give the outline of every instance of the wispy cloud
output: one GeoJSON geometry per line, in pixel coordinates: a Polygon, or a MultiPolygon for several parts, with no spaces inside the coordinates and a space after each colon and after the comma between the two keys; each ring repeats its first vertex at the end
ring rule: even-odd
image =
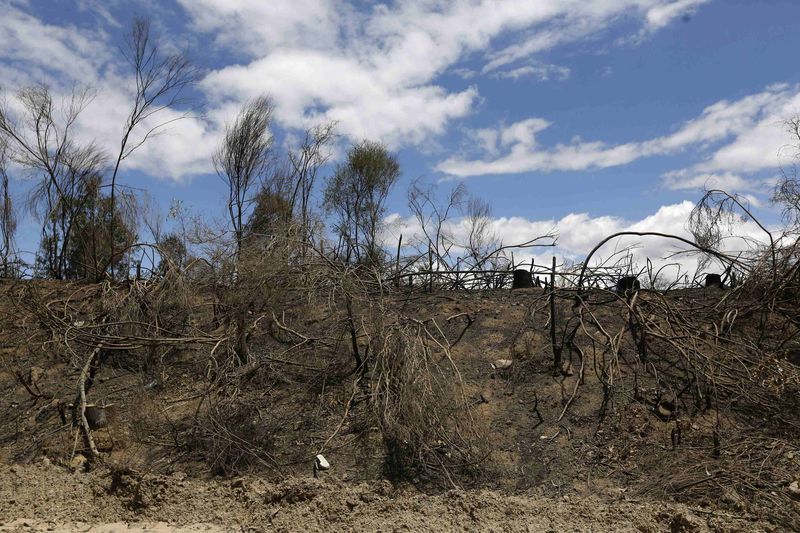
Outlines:
{"type": "Polygon", "coordinates": [[[568,79],[571,72],[569,68],[562,66],[542,63],[522,66],[514,69],[497,71],[491,75],[495,78],[517,80],[521,78],[532,77],[539,81],[548,81],[553,80],[562,81],[568,79]]]}
{"type": "Polygon", "coordinates": [[[244,47],[253,59],[239,65],[223,68],[210,74],[204,86],[212,101],[228,98],[243,99],[267,89],[275,97],[281,122],[294,129],[319,120],[337,120],[342,132],[353,137],[375,137],[394,146],[419,145],[444,132],[450,123],[473,112],[480,96],[476,87],[446,88],[437,81],[440,75],[448,71],[474,76],[478,73],[461,65],[468,58],[485,58],[481,74],[513,79],[529,76],[543,80],[560,80],[570,75],[567,67],[547,64],[536,57],[565,43],[573,42],[601,32],[623,16],[637,20],[642,28],[650,24],[651,9],[671,5],[671,0],[575,0],[478,0],[470,2],[440,3],[423,0],[410,0],[359,12],[349,3],[339,0],[313,0],[264,2],[248,0],[224,3],[211,0],[181,0],[198,29],[211,33],[220,45],[244,47]],[[502,35],[504,45],[498,49],[494,42],[502,35]]]}
{"type": "Polygon", "coordinates": [[[665,184],[672,189],[692,189],[708,184],[741,190],[754,189],[755,185],[743,177],[743,173],[750,173],[766,169],[775,169],[787,160],[780,148],[789,142],[782,122],[800,109],[800,86],[776,85],[734,101],[723,100],[709,106],[696,118],[682,124],[672,133],[651,139],[620,144],[611,144],[600,141],[584,141],[579,139],[567,144],[544,146],[538,142],[537,135],[552,124],[543,118],[528,119],[511,124],[473,131],[471,135],[482,140],[483,158],[453,157],[441,162],[436,168],[445,174],[460,177],[531,172],[571,171],[612,167],[628,164],[641,158],[678,153],[691,147],[700,154],[700,161],[694,166],[665,174],[665,184]]]}

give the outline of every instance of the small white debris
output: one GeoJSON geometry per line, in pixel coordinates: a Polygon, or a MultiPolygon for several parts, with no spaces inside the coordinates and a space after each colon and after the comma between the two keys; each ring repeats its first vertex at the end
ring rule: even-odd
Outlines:
{"type": "Polygon", "coordinates": [[[318,469],[321,470],[327,470],[330,468],[330,464],[322,454],[318,454],[316,457],[316,464],[318,469]]]}
{"type": "Polygon", "coordinates": [[[494,361],[491,365],[492,369],[497,370],[502,370],[510,368],[513,364],[513,360],[509,359],[499,359],[494,361]]]}

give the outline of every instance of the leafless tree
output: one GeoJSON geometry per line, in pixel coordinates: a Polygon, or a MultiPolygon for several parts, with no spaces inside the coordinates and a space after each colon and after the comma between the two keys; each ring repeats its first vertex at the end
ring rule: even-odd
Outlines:
{"type": "Polygon", "coordinates": [[[461,182],[449,191],[446,201],[440,203],[436,197],[436,188],[418,179],[411,184],[408,193],[408,204],[421,229],[423,236],[423,242],[418,244],[418,253],[422,256],[428,256],[428,270],[458,270],[458,259],[451,254],[456,245],[456,241],[449,223],[454,211],[458,210],[463,204],[467,193],[466,188],[461,182]]]}
{"type": "Polygon", "coordinates": [[[800,160],[800,116],[786,121],[786,126],[788,131],[792,137],[794,143],[787,148],[793,151],[793,163],[787,168],[781,168],[781,178],[776,186],[772,200],[782,208],[784,217],[787,223],[791,224],[795,232],[800,226],[800,173],[798,169],[798,160],[800,160]]]}
{"type": "Polygon", "coordinates": [[[294,185],[290,200],[290,206],[300,225],[303,242],[312,243],[313,239],[312,232],[310,199],[319,171],[329,160],[330,154],[328,147],[334,139],[334,122],[308,129],[297,149],[289,152],[288,157],[291,170],[291,177],[294,185]]]}
{"type": "Polygon", "coordinates": [[[490,263],[496,258],[490,255],[491,251],[500,248],[502,244],[495,234],[491,230],[491,205],[485,200],[472,196],[467,202],[466,206],[465,221],[467,229],[467,238],[466,247],[467,259],[473,264],[473,268],[483,269],[488,261],[490,263]]]}
{"type": "Polygon", "coordinates": [[[3,139],[0,137],[0,277],[8,277],[13,276],[15,272],[14,239],[16,228],[16,219],[13,205],[9,189],[9,177],[7,169],[8,161],[7,153],[8,148],[3,139]]]}
{"type": "Polygon", "coordinates": [[[270,158],[270,150],[274,140],[269,130],[274,106],[268,97],[262,96],[247,103],[240,112],[234,122],[227,126],[225,136],[213,159],[216,171],[228,188],[228,201],[227,208],[235,240],[236,256],[240,254],[243,243],[245,226],[253,200],[252,189],[267,170],[270,158]]]}
{"type": "Polygon", "coordinates": [[[31,206],[35,207],[42,220],[43,245],[47,272],[58,279],[64,277],[66,256],[73,221],[84,195],[82,194],[87,178],[99,174],[105,161],[105,155],[94,145],[78,145],[73,138],[73,130],[78,117],[92,99],[92,92],[87,88],[74,88],[68,97],[57,105],[48,87],[43,85],[22,88],[16,95],[22,111],[22,117],[16,117],[6,105],[0,106],[0,133],[5,139],[11,158],[33,175],[41,178],[39,184],[33,189],[30,201],[31,206]]]}
{"type": "MultiPolygon", "coordinates": [[[[722,240],[726,237],[726,233],[731,234],[735,222],[750,220],[757,225],[768,238],[769,244],[766,248],[758,242],[753,243],[759,253],[763,253],[769,257],[773,277],[777,276],[777,256],[776,241],[772,233],[753,215],[746,199],[736,194],[732,194],[722,190],[713,189],[707,191],[691,212],[688,224],[689,229],[694,237],[697,244],[703,247],[711,249],[719,249],[722,240]]],[[[713,257],[719,259],[718,257],[705,254],[703,260],[713,257]]],[[[732,266],[732,263],[726,263],[726,267],[732,266]]]]}
{"type": "MultiPolygon", "coordinates": [[[[116,155],[110,180],[110,194],[112,210],[111,223],[111,233],[114,234],[114,223],[117,204],[116,197],[118,173],[122,162],[152,137],[162,131],[165,126],[187,117],[190,113],[184,112],[161,121],[156,117],[168,109],[185,105],[190,102],[184,93],[199,79],[199,70],[193,66],[184,52],[172,53],[164,53],[157,40],[151,35],[151,22],[145,18],[135,18],[122,50],[123,55],[132,69],[135,83],[134,88],[133,104],[123,127],[119,150],[116,155]],[[141,124],[142,133],[134,137],[134,133],[141,124]]],[[[110,255],[112,267],[112,276],[115,251],[112,247],[110,255]]]]}

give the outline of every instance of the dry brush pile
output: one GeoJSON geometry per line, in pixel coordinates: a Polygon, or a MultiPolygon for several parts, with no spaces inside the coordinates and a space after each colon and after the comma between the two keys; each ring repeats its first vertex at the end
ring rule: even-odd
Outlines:
{"type": "MultiPolygon", "coordinates": [[[[16,281],[9,287],[20,327],[10,344],[26,345],[64,366],[66,374],[77,376],[72,385],[40,394],[30,380],[20,374],[19,382],[30,389],[32,402],[25,405],[27,416],[32,410],[52,408],[30,439],[28,458],[44,451],[67,462],[78,456],[128,472],[141,472],[154,467],[151,460],[134,459],[113,453],[123,446],[134,449],[158,445],[174,460],[201,461],[216,474],[233,475],[255,470],[281,475],[311,467],[315,455],[350,443],[382,457],[377,465],[382,473],[396,479],[441,479],[455,486],[459,475],[478,465],[485,452],[471,416],[458,369],[450,354],[450,341],[435,322],[404,315],[377,270],[338,264],[313,249],[299,262],[300,248],[290,235],[243,254],[236,265],[216,271],[195,266],[166,268],[160,276],[120,283],[60,285],[16,281]],[[126,375],[134,392],[113,409],[130,423],[128,442],[106,443],[104,433],[92,418],[93,409],[104,407],[95,391],[97,383],[126,375]]],[[[32,360],[17,352],[6,362],[7,368],[24,369],[32,360]]]]}

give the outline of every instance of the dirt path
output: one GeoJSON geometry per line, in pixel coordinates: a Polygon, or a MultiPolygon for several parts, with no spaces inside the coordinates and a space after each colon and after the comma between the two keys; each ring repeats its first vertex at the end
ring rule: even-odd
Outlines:
{"type": "Polygon", "coordinates": [[[559,499],[506,495],[490,491],[451,491],[436,495],[426,495],[412,489],[395,489],[388,483],[350,484],[332,479],[297,479],[275,484],[251,477],[228,481],[187,479],[183,474],[147,477],[140,482],[123,477],[113,489],[110,476],[97,474],[75,474],[54,465],[39,464],[25,467],[0,466],[0,531],[80,531],[93,533],[190,531],[196,532],[239,531],[370,531],[379,532],[444,531],[507,531],[548,532],[573,531],[642,532],[688,532],[781,531],[764,523],[709,510],[693,509],[677,504],[567,495],[559,499]]]}

